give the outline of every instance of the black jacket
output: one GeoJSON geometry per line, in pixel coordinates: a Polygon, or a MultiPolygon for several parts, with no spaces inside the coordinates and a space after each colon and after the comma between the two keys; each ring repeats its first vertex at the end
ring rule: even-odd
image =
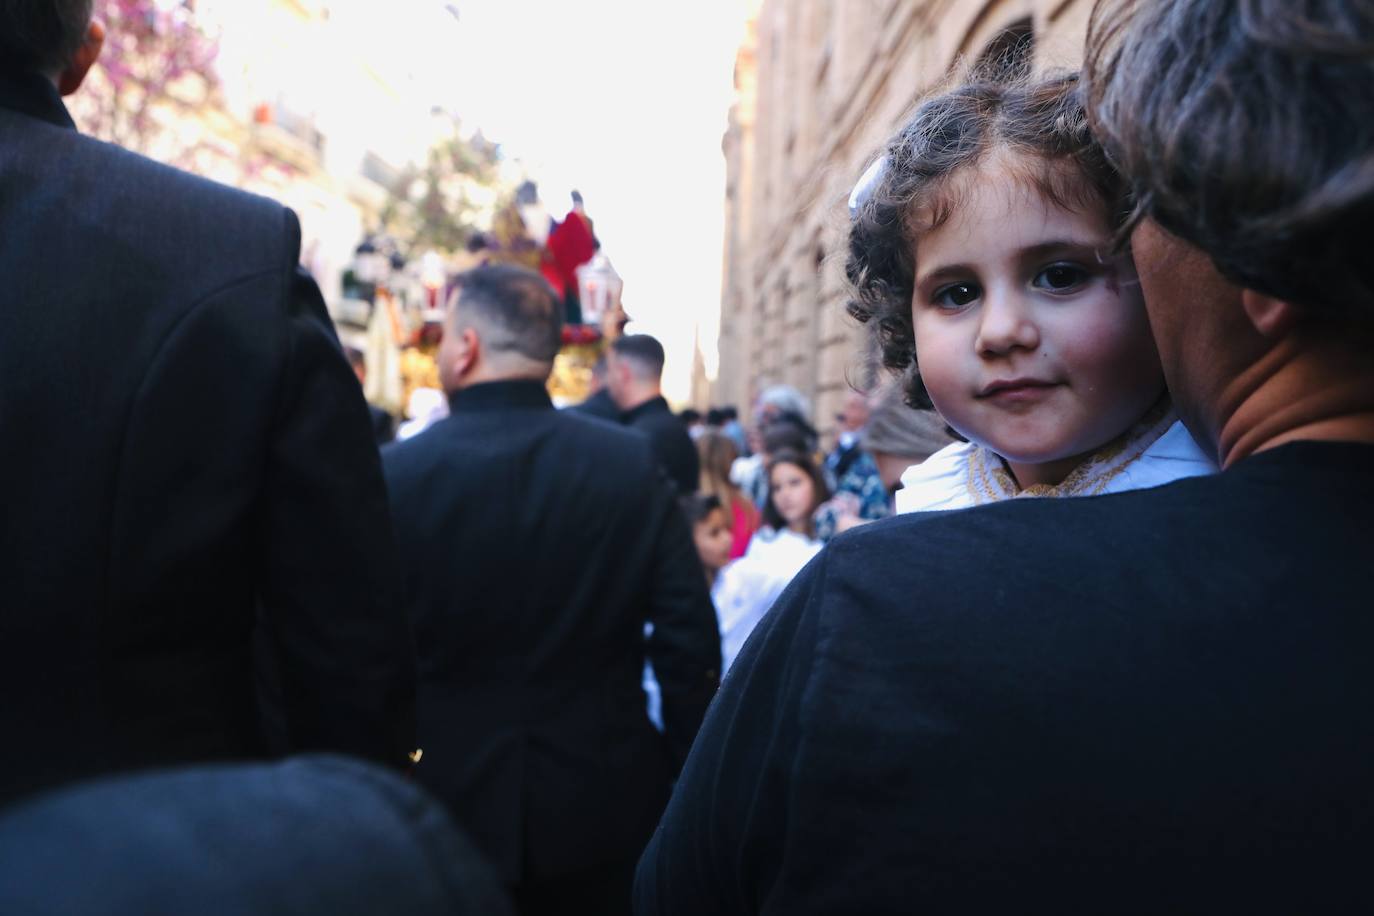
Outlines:
{"type": "Polygon", "coordinates": [[[674,483],[680,495],[692,494],[699,487],[699,459],[695,446],[681,421],[672,412],[664,398],[659,395],[623,413],[621,422],[647,436],[664,471],[674,483]]]}
{"type": "Polygon", "coordinates": [[[384,449],[384,461],[405,571],[405,592],[420,657],[419,723],[425,755],[416,776],[445,800],[508,881],[546,878],[636,856],[646,841],[716,686],[720,659],[716,620],[687,525],[643,438],[593,419],[554,410],[543,386],[530,380],[473,385],[452,397],[452,414],[422,434],[384,449]],[[646,647],[662,687],[666,740],[648,722],[642,685],[646,621],[655,627],[646,647]]]}
{"type": "Polygon", "coordinates": [[[608,389],[603,388],[580,403],[566,409],[616,423],[620,422],[620,412],[608,389]]]}
{"type": "Polygon", "coordinates": [[[17,916],[263,916],[380,916],[503,916],[513,911],[492,870],[451,823],[439,804],[402,777],[352,759],[311,755],[276,764],[202,766],[99,781],[31,800],[0,816],[0,912],[17,916]]]}
{"type": "Polygon", "coordinates": [[[38,77],[0,77],[0,271],[5,278],[0,301],[0,475],[7,488],[0,519],[0,716],[0,798],[72,778],[133,766],[256,755],[263,751],[251,650],[255,625],[280,661],[284,719],[292,748],[337,750],[399,763],[413,740],[413,652],[397,595],[395,557],[378,457],[357,380],[347,366],[314,283],[296,270],[300,231],[294,215],[277,204],[179,172],[76,133],[52,85],[38,77]]]}
{"type": "Polygon", "coordinates": [[[805,569],[755,630],[722,687],[638,873],[638,914],[987,913],[1368,912],[1374,903],[1367,862],[1374,841],[1374,664],[1374,569],[1369,519],[1374,515],[1374,446],[1298,442],[1254,455],[1218,475],[1120,495],[1065,499],[1019,499],[965,511],[913,514],[873,523],[838,537],[805,569]]]}

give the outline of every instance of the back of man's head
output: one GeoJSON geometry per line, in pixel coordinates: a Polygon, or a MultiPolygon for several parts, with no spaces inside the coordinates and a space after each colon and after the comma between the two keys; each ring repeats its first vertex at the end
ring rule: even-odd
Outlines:
{"type": "Polygon", "coordinates": [[[461,387],[452,383],[453,374],[479,372],[483,380],[506,378],[546,378],[561,345],[562,309],[552,289],[540,275],[522,268],[506,265],[488,265],[471,270],[457,277],[457,295],[448,319],[444,345],[441,349],[441,366],[447,388],[461,387]],[[472,334],[480,343],[480,354],[470,365],[464,361],[472,334]]]}
{"type": "Polygon", "coordinates": [[[617,359],[627,365],[638,380],[657,383],[661,378],[665,360],[665,352],[658,340],[647,334],[637,334],[618,337],[612,344],[612,349],[617,359]]]}
{"type": "Polygon", "coordinates": [[[1175,0],[1169,2],[1099,0],[1090,28],[1086,67],[1092,125],[1133,186],[1140,213],[1208,254],[1222,274],[1239,286],[1309,307],[1313,314],[1361,308],[1374,317],[1374,260],[1368,256],[1368,228],[1374,216],[1374,4],[1366,0],[1175,0]]]}
{"type": "Polygon", "coordinates": [[[64,70],[84,41],[92,13],[93,0],[0,0],[0,68],[15,72],[43,74],[52,77],[64,70]]]}

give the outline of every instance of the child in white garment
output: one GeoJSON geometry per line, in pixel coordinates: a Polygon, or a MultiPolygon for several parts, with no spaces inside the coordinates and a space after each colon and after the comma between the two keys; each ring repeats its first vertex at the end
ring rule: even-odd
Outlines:
{"type": "Polygon", "coordinates": [[[909,404],[934,408],[965,441],[948,446],[903,475],[897,511],[961,508],[1013,497],[1091,495],[1151,486],[1216,470],[1172,411],[1131,260],[1115,243],[1130,214],[1129,192],[1089,133],[1075,75],[1028,83],[972,82],[926,101],[855,188],[847,273],[856,293],[849,310],[860,320],[875,322],[887,367],[905,372],[909,404]]]}
{"type": "Polygon", "coordinates": [[[817,509],[830,495],[822,473],[808,454],[788,450],[781,450],[771,455],[767,468],[769,495],[762,512],[763,526],[751,540],[746,554],[722,570],[712,589],[721,634],[722,676],[728,671],[751,632],[793,578],[823,547],[816,537],[814,518],[817,509]]]}

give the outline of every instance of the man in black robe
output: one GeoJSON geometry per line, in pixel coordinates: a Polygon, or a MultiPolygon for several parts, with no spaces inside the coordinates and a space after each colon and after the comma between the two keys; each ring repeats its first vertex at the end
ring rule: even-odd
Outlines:
{"type": "Polygon", "coordinates": [[[380,465],[364,402],[314,282],[298,268],[301,230],[294,214],[276,203],[192,176],[77,133],[59,94],[76,90],[100,53],[104,35],[88,0],[3,1],[0,10],[0,269],[5,278],[0,345],[0,476],[7,484],[0,516],[0,703],[0,800],[73,779],[142,766],[259,756],[271,750],[334,750],[405,767],[413,746],[414,656],[396,588],[397,568],[380,465]],[[261,723],[256,683],[265,669],[275,674],[286,747],[271,748],[261,723]],[[255,664],[255,643],[274,663],[270,670],[255,664]]]}
{"type": "Polygon", "coordinates": [[[511,887],[521,913],[628,913],[633,865],[653,828],[719,679],[720,651],[716,620],[689,529],[644,437],[597,420],[553,408],[545,384],[560,344],[561,307],[547,283],[529,270],[493,265],[462,274],[439,354],[441,381],[450,393],[451,414],[421,434],[384,450],[384,461],[404,568],[404,589],[420,655],[419,732],[425,754],[416,775],[447,804],[511,887]],[[665,734],[657,732],[648,717],[642,677],[647,653],[660,684],[665,734]]]}

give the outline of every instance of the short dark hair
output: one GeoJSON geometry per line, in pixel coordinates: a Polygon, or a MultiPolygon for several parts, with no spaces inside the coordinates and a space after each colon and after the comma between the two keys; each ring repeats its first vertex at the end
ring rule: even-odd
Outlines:
{"type": "Polygon", "coordinates": [[[768,454],[783,450],[793,450],[807,452],[814,450],[819,440],[816,431],[801,418],[791,412],[787,412],[769,421],[762,427],[761,432],[764,452],[768,454]]]}
{"type": "Polygon", "coordinates": [[[617,356],[627,359],[642,368],[644,376],[661,377],[665,359],[664,349],[658,339],[646,334],[634,334],[620,337],[613,341],[611,347],[617,356]]]}
{"type": "Polygon", "coordinates": [[[30,73],[55,74],[69,66],[76,52],[84,42],[92,14],[93,0],[0,0],[0,57],[7,69],[30,73]]]}
{"type": "Polygon", "coordinates": [[[492,352],[512,352],[537,362],[552,362],[561,347],[563,306],[543,276],[527,269],[510,265],[486,265],[461,273],[455,281],[459,289],[455,311],[471,311],[486,327],[489,333],[483,344],[492,352]]]}
{"type": "MultiPolygon", "coordinates": [[[[772,474],[775,468],[784,464],[791,464],[802,470],[811,480],[813,488],[813,504],[811,508],[812,513],[823,503],[830,498],[830,491],[822,473],[814,461],[804,451],[784,450],[773,455],[767,465],[766,478],[768,486],[768,495],[761,514],[763,524],[776,530],[786,528],[788,524],[776,507],[772,495],[772,474]]],[[[814,534],[814,521],[808,524],[809,533],[814,534]]]]}
{"type": "Polygon", "coordinates": [[[718,497],[712,494],[704,493],[693,493],[679,498],[679,504],[685,517],[690,525],[695,525],[705,520],[712,511],[722,509],[722,504],[718,497]]]}
{"type": "Polygon", "coordinates": [[[913,408],[933,407],[917,370],[911,306],[915,269],[914,244],[918,233],[943,224],[960,202],[950,198],[950,176],[978,164],[997,149],[1006,149],[1044,163],[1029,170],[1024,177],[1051,201],[1064,206],[1101,207],[1111,226],[1120,226],[1130,209],[1125,184],[1089,132],[1075,73],[1031,81],[975,80],[927,99],[886,146],[884,164],[872,188],[863,191],[850,228],[846,272],[853,293],[847,311],[860,322],[872,323],[885,367],[904,375],[906,399],[913,408]]]}
{"type": "Polygon", "coordinates": [[[1135,190],[1133,221],[1146,216],[1208,254],[1222,274],[1238,285],[1317,309],[1355,308],[1374,316],[1374,261],[1369,252],[1369,228],[1374,222],[1374,6],[1367,0],[1174,0],[1169,3],[1105,0],[1095,7],[1090,24],[1084,73],[1092,125],[1135,190]]]}

